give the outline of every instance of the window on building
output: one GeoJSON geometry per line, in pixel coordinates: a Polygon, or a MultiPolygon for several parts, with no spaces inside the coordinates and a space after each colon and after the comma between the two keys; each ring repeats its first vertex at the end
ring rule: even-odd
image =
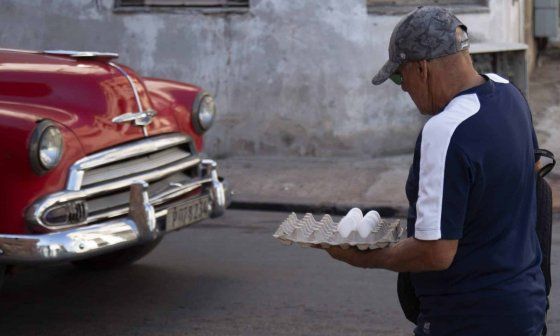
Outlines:
{"type": "Polygon", "coordinates": [[[191,8],[214,9],[241,9],[249,7],[249,0],[115,0],[115,7],[123,9],[132,8],[152,8],[156,9],[160,8],[191,8]]]}
{"type": "Polygon", "coordinates": [[[410,11],[419,6],[434,5],[451,8],[455,12],[481,12],[488,11],[488,0],[367,0],[368,12],[372,13],[387,14],[402,14],[410,11]]]}

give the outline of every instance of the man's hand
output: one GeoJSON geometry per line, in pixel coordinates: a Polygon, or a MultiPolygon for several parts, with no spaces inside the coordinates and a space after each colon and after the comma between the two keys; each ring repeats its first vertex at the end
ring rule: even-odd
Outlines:
{"type": "Polygon", "coordinates": [[[346,249],[344,249],[338,246],[332,246],[326,249],[326,250],[333,258],[338,260],[349,264],[356,267],[367,268],[368,266],[363,264],[364,260],[364,254],[374,252],[372,251],[364,252],[366,251],[361,251],[354,247],[350,247],[346,249]]]}
{"type": "Polygon", "coordinates": [[[445,240],[423,241],[411,237],[401,241],[393,246],[380,249],[361,251],[354,247],[343,249],[339,247],[331,247],[326,250],[332,257],[356,267],[367,268],[382,268],[400,272],[414,272],[437,271],[444,270],[450,267],[456,254],[458,244],[458,240],[445,240]]]}

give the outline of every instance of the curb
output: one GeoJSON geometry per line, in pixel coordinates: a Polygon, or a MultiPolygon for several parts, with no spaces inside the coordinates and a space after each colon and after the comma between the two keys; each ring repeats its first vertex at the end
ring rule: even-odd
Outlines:
{"type": "Polygon", "coordinates": [[[309,213],[322,214],[327,214],[337,216],[345,216],[349,210],[355,207],[360,208],[364,213],[371,210],[377,210],[382,217],[396,218],[406,218],[408,210],[409,208],[389,206],[373,206],[370,204],[353,204],[327,203],[287,203],[265,202],[238,200],[233,200],[228,209],[247,210],[272,211],[283,212],[309,213]]]}
{"type": "MultiPolygon", "coordinates": [[[[367,204],[352,203],[354,204],[321,203],[319,204],[313,203],[301,203],[303,202],[293,203],[263,202],[243,200],[232,201],[228,209],[237,210],[252,210],[259,211],[282,212],[310,213],[319,214],[328,214],[336,216],[345,216],[349,210],[355,207],[359,208],[364,212],[375,210],[379,212],[382,217],[397,218],[406,218],[408,214],[408,207],[386,205],[374,206],[367,204]]],[[[560,221],[560,207],[553,207],[553,215],[554,221],[560,221]]]]}

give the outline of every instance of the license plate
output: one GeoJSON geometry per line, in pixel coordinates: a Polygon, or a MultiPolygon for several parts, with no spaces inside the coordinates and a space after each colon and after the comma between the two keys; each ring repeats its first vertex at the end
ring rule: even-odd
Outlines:
{"type": "Polygon", "coordinates": [[[166,230],[169,231],[175,230],[209,217],[209,203],[210,201],[208,197],[203,197],[191,200],[190,200],[171,207],[168,210],[166,221],[166,230]]]}

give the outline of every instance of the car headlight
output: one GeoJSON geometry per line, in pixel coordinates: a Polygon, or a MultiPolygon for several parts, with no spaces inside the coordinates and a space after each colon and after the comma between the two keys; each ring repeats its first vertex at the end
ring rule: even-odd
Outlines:
{"type": "Polygon", "coordinates": [[[52,121],[45,120],[38,123],[33,133],[31,140],[29,152],[31,165],[33,169],[37,174],[41,175],[52,169],[58,165],[62,157],[63,147],[63,138],[59,128],[52,121]]]}
{"type": "Polygon", "coordinates": [[[193,124],[196,130],[199,134],[203,133],[209,129],[213,123],[216,115],[216,109],[215,102],[212,96],[205,92],[201,92],[197,97],[194,104],[193,109],[193,124]]]}

